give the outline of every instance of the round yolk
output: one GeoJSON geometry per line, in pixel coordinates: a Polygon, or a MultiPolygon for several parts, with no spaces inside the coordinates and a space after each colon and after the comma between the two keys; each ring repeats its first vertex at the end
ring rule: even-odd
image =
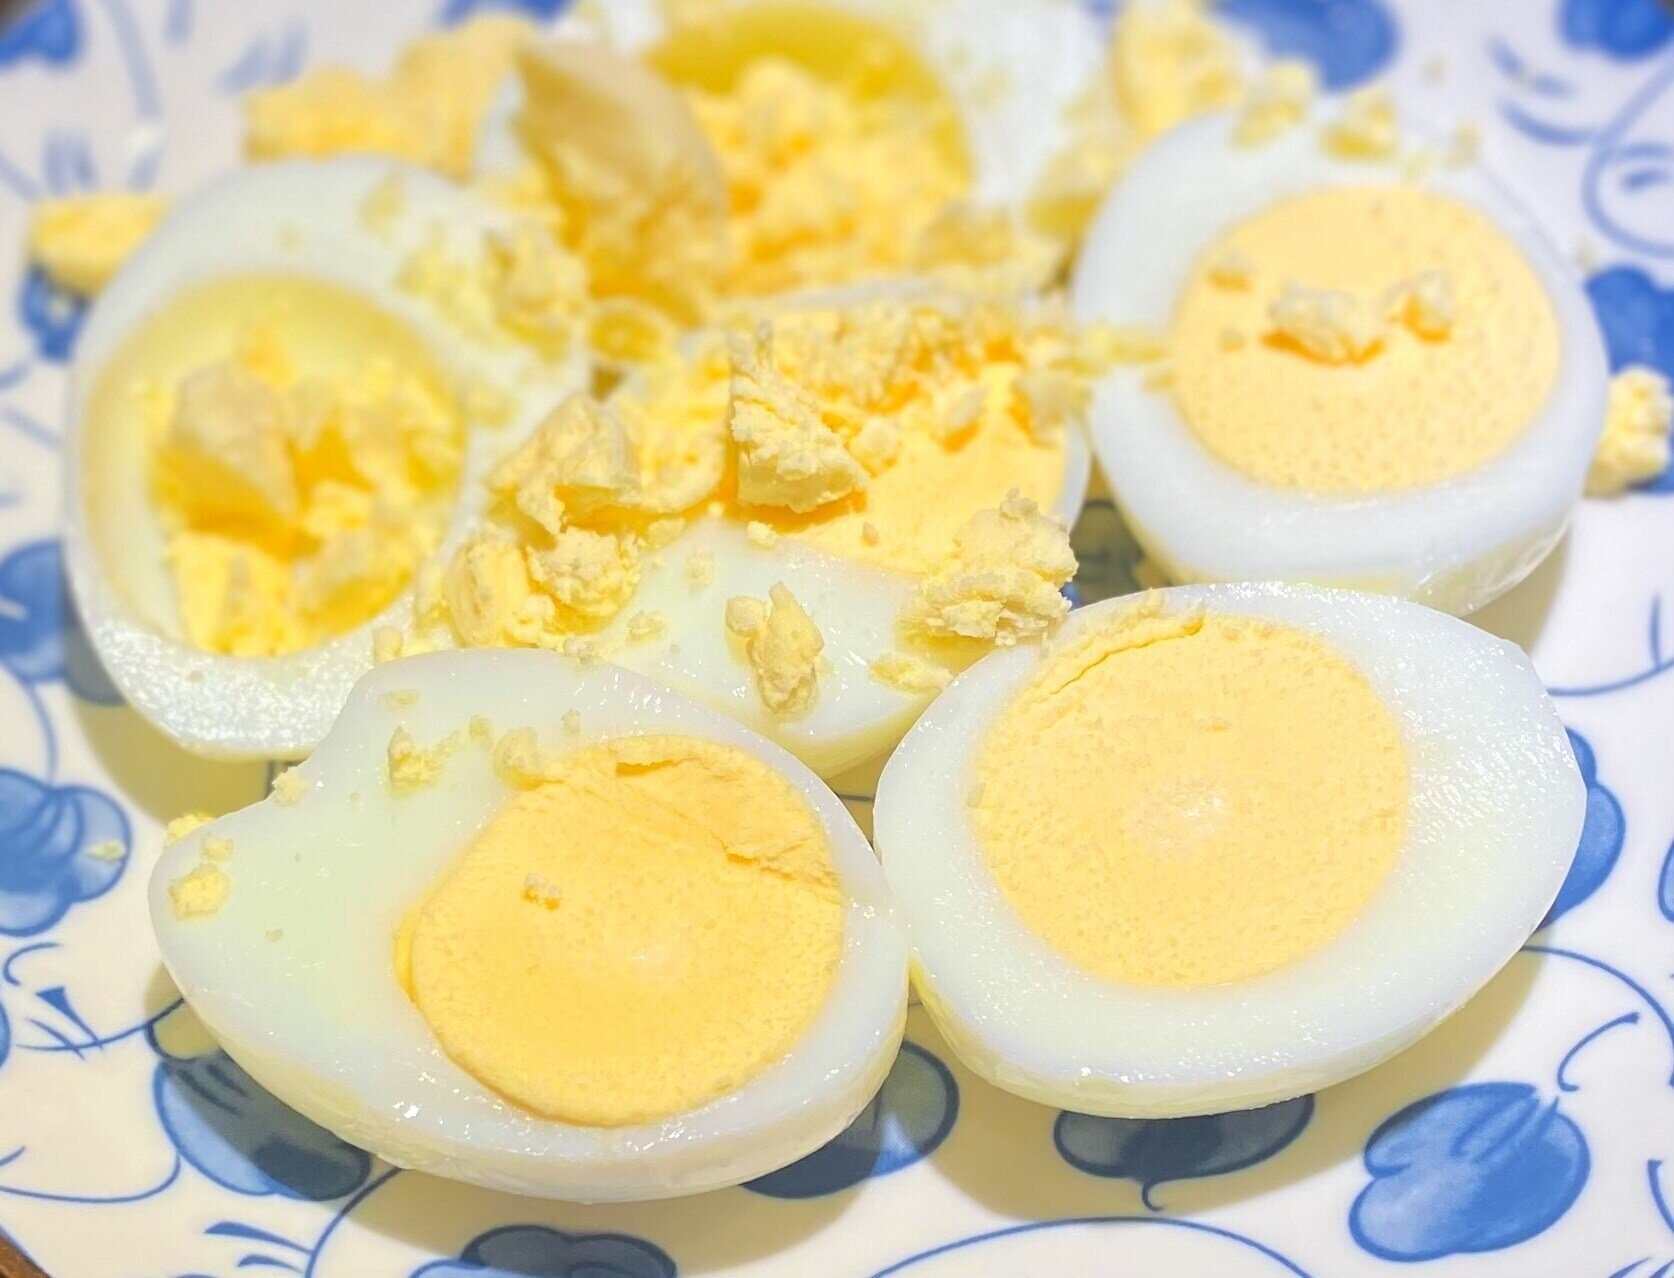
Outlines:
{"type": "Polygon", "coordinates": [[[1055,951],[1101,979],[1146,986],[1203,987],[1258,978],[1322,948],[1361,912],[1394,863],[1404,836],[1409,780],[1400,733],[1388,708],[1349,662],[1310,634],[1256,619],[1188,613],[1166,616],[1142,605],[1051,658],[994,723],[979,753],[973,820],[981,854],[1024,924],[1055,951]]]}
{"type": "Polygon", "coordinates": [[[820,1012],[834,979],[843,940],[843,909],[822,824],[789,782],[755,758],[720,744],[678,737],[644,737],[597,745],[555,761],[546,780],[510,799],[409,914],[397,940],[396,971],[447,1054],[472,1075],[523,1109],[564,1121],[605,1127],[647,1122],[690,1110],[737,1089],[786,1056],[820,1012]]]}
{"type": "Polygon", "coordinates": [[[338,286],[298,276],[259,275],[214,280],[185,291],[143,324],[101,369],[86,408],[85,482],[88,517],[109,571],[154,624],[204,650],[240,656],[271,656],[306,648],[354,628],[387,607],[440,543],[459,484],[465,430],[452,379],[419,334],[366,299],[338,286]]]}
{"type": "Polygon", "coordinates": [[[850,281],[909,266],[917,237],[970,188],[971,170],[960,116],[943,85],[906,42],[876,24],[824,5],[787,3],[734,7],[716,19],[681,26],[647,59],[656,70],[687,90],[694,113],[720,160],[727,184],[732,268],[726,285],[733,293],[764,294],[850,281]]]}
{"type": "Polygon", "coordinates": [[[1198,260],[1177,305],[1173,323],[1173,397],[1186,424],[1215,457],[1263,484],[1324,494],[1387,492],[1433,484],[1470,471],[1507,450],[1545,405],[1558,372],[1560,352],[1555,314],[1539,279],[1514,244],[1483,215],[1455,200],[1420,188],[1391,186],[1327,188],[1280,202],[1230,229],[1198,260]],[[1333,294],[1332,309],[1351,307],[1363,337],[1346,358],[1319,357],[1277,315],[1288,290],[1333,294]],[[1444,294],[1446,324],[1410,318],[1410,288],[1424,280],[1444,294]]]}

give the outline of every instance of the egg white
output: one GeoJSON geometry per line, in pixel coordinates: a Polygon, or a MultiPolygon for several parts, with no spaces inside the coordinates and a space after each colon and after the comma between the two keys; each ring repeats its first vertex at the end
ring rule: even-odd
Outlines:
{"type": "MultiPolygon", "coordinates": [[[[1074,140],[1066,115],[1102,71],[1105,40],[1101,27],[1087,6],[1058,0],[933,0],[908,6],[897,0],[818,0],[824,6],[869,20],[900,36],[938,77],[961,116],[974,167],[973,197],[977,204],[1019,206],[1030,196],[1049,162],[1074,140]]],[[[614,47],[631,53],[651,48],[667,37],[669,27],[661,0],[616,0],[572,13],[556,29],[560,38],[604,38],[614,47]]],[[[478,165],[489,172],[516,169],[522,152],[509,125],[521,97],[515,88],[508,88],[491,112],[479,144],[478,165]]],[[[734,0],[740,10],[764,0],[734,0]]]]}
{"type": "Polygon", "coordinates": [[[578,666],[560,655],[536,651],[475,650],[416,657],[379,667],[358,683],[335,727],[299,771],[308,789],[291,807],[270,798],[208,826],[164,851],[150,883],[151,915],[165,962],[192,1009],[242,1067],[280,1099],[349,1141],[400,1165],[501,1190],[580,1201],[622,1201],[694,1193],[737,1183],[786,1165],[840,1133],[880,1087],[901,1041],[905,1011],[905,951],[876,859],[839,800],[792,757],[729,719],[620,668],[578,666]],[[435,785],[397,799],[386,788],[386,746],[398,726],[425,746],[466,727],[471,715],[488,715],[500,730],[534,726],[548,748],[579,748],[609,738],[650,733],[687,734],[747,751],[786,777],[807,800],[825,829],[846,901],[843,954],[826,1005],[786,1058],[726,1097],[658,1122],[612,1129],[577,1126],[534,1116],[499,1098],[448,1058],[392,973],[393,940],[402,915],[513,793],[475,744],[454,755],[435,785]],[[214,916],[181,921],[171,909],[168,886],[198,861],[206,837],[232,838],[231,896],[214,916]],[[580,714],[580,734],[565,734],[558,723],[572,709],[580,714]],[[417,703],[396,708],[386,693],[418,692],[417,703]]]}
{"type": "MultiPolygon", "coordinates": [[[[1539,924],[1569,869],[1585,813],[1585,790],[1559,719],[1526,657],[1514,647],[1452,617],[1392,598],[1272,583],[1176,588],[1162,593],[1168,612],[1199,604],[1213,613],[1263,617],[1316,634],[1355,664],[1395,716],[1412,770],[1406,841],[1388,878],[1359,917],[1326,947],[1259,979],[1203,989],[1155,989],[1101,981],[1050,948],[1019,919],[990,873],[978,845],[967,800],[988,728],[1039,666],[1034,651],[990,655],[962,675],[922,717],[883,770],[874,812],[876,843],[912,952],[915,987],[949,1043],[970,1068],[999,1086],[1038,1101],[1086,1113],[1160,1118],[1254,1107],[1316,1090],[1369,1068],[1421,1037],[1483,986],[1539,924]]],[[[1074,613],[1061,632],[1064,642],[1133,605],[1131,600],[1109,600],[1074,613]]]]}
{"type": "MultiPolygon", "coordinates": [[[[1556,315],[1561,359],[1548,403],[1510,447],[1478,468],[1440,483],[1397,492],[1339,496],[1290,491],[1255,481],[1213,456],[1193,435],[1167,390],[1146,387],[1144,372],[1118,368],[1097,390],[1091,414],[1095,451],[1119,505],[1146,553],[1176,581],[1290,580],[1395,593],[1455,614],[1470,612],[1517,583],[1554,547],[1568,523],[1604,420],[1609,375],[1598,327],[1575,273],[1531,218],[1484,169],[1475,165],[1432,168],[1424,185],[1483,212],[1516,245],[1543,285],[1556,315]]],[[[1188,123],[1155,143],[1128,171],[1097,215],[1072,278],[1077,318],[1168,329],[1193,264],[1224,232],[1279,201],[1324,187],[1403,182],[1394,164],[1338,160],[1318,146],[1319,118],[1263,146],[1241,146],[1232,139],[1237,117],[1223,112],[1188,123]]]]}
{"type": "Polygon", "coordinates": [[[549,364],[523,348],[476,340],[397,285],[404,262],[439,229],[450,252],[473,261],[485,232],[506,222],[483,202],[428,172],[369,157],[260,166],[226,176],[181,204],[102,293],[80,337],[66,444],[67,552],[72,587],[92,644],[130,705],[187,750],[217,758],[296,758],[306,753],[325,734],[355,679],[371,665],[371,629],[404,622],[411,607],[405,596],[372,621],[316,647],[279,657],[238,658],[204,652],[184,642],[172,580],[165,566],[166,535],[151,499],[146,440],[88,437],[87,406],[101,369],[133,333],[185,290],[215,278],[275,272],[319,279],[357,293],[410,327],[432,348],[438,366],[464,380],[473,377],[513,397],[511,421],[489,428],[467,423],[466,456],[448,546],[454,544],[482,505],[484,474],[564,395],[585,384],[587,366],[580,356],[549,364]],[[366,199],[391,177],[400,182],[403,207],[381,234],[368,230],[361,212],[366,199]],[[91,509],[82,486],[90,464],[120,476],[121,501],[113,508],[91,509]],[[117,531],[96,545],[94,521],[117,531]]]}

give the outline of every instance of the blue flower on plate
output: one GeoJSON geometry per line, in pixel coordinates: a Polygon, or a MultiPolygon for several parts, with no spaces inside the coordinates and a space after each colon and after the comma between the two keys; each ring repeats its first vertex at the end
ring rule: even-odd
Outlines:
{"type": "Polygon", "coordinates": [[[1256,1109],[1204,1116],[1151,1120],[1099,1117],[1063,1111],[1054,1124],[1054,1141],[1061,1156],[1074,1168],[1095,1176],[1139,1181],[1144,1205],[1156,1211],[1151,1190],[1164,1182],[1213,1176],[1247,1168],[1274,1156],[1293,1142],[1311,1121],[1314,1098],[1306,1096],[1256,1109]]]}
{"type": "Polygon", "coordinates": [[[486,12],[502,12],[523,17],[535,22],[549,22],[569,6],[570,0],[445,0],[438,20],[445,25],[455,25],[486,12]]]}
{"type": "Polygon", "coordinates": [[[958,1089],[952,1074],[935,1055],[913,1043],[906,1042],[878,1094],[844,1132],[817,1151],[784,1168],[747,1183],[744,1188],[773,1198],[790,1199],[808,1198],[840,1192],[873,1177],[888,1175],[928,1157],[943,1143],[957,1119],[958,1089]]]}
{"type": "Polygon", "coordinates": [[[153,1082],[154,1105],[166,1134],[188,1163],[225,1188],[252,1196],[275,1195],[313,1201],[335,1200],[355,1191],[366,1181],[371,1169],[371,1156],[294,1112],[264,1090],[221,1050],[197,1057],[164,1059],[157,1067],[153,1082]]]}
{"type": "Polygon", "coordinates": [[[0,71],[32,58],[51,65],[64,66],[74,61],[81,46],[81,29],[79,17],[72,0],[40,0],[9,23],[0,23],[0,71]]]}
{"type": "Polygon", "coordinates": [[[1674,15],[1661,0],[1561,0],[1557,22],[1562,38],[1573,47],[1596,50],[1616,60],[1633,60],[1649,56],[1674,37],[1674,15]]]}
{"type": "Polygon", "coordinates": [[[81,786],[55,786],[16,770],[0,768],[0,935],[32,936],[54,925],[73,905],[98,898],[120,879],[131,850],[130,826],[121,808],[102,792],[81,786]]]}
{"type": "Polygon", "coordinates": [[[414,1271],[412,1278],[677,1278],[677,1266],[662,1249],[643,1239],[615,1233],[570,1233],[538,1225],[511,1225],[490,1230],[468,1243],[457,1260],[436,1260],[414,1271]]]}
{"type": "Polygon", "coordinates": [[[84,300],[54,285],[38,267],[31,267],[24,276],[17,302],[17,314],[22,325],[32,336],[37,350],[42,357],[52,362],[65,362],[71,357],[87,308],[84,300]]]}
{"type": "Polygon", "coordinates": [[[20,545],[0,560],[0,663],[25,682],[39,683],[63,680],[80,698],[100,704],[119,704],[121,698],[93,651],[65,588],[61,542],[49,540],[20,545]]]}
{"type": "Polygon", "coordinates": [[[1568,736],[1587,790],[1586,814],[1574,860],[1557,897],[1541,925],[1545,928],[1592,895],[1610,875],[1620,855],[1625,839],[1625,818],[1621,805],[1612,792],[1598,781],[1594,753],[1588,742],[1579,734],[1570,729],[1568,736]]]}
{"type": "Polygon", "coordinates": [[[1350,1212],[1350,1230],[1361,1248],[1385,1260],[1412,1262],[1503,1249],[1535,1237],[1560,1219],[1580,1194],[1591,1170],[1588,1146],[1579,1128],[1528,1084],[1489,1081],[1457,1087],[1412,1103],[1377,1127],[1365,1148],[1364,1163],[1373,1180],[1358,1196],[1350,1212]]]}
{"type": "MultiPolygon", "coordinates": [[[[1585,285],[1605,338],[1611,367],[1614,371],[1631,364],[1648,365],[1674,380],[1674,290],[1661,288],[1651,277],[1636,267],[1615,266],[1592,276],[1585,285]]],[[[1674,492],[1674,467],[1640,487],[1640,491],[1674,492]]]]}
{"type": "Polygon", "coordinates": [[[1393,17],[1383,0],[1221,0],[1217,13],[1252,28],[1272,57],[1302,58],[1313,64],[1325,86],[1334,91],[1350,88],[1372,78],[1390,63],[1398,42],[1398,30],[1393,17]]]}

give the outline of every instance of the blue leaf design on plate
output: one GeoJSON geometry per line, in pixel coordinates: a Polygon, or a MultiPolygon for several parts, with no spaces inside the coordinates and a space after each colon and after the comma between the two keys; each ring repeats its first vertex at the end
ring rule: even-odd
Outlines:
{"type": "Polygon", "coordinates": [[[1350,1228],[1359,1246],[1382,1259],[1407,1262],[1503,1249],[1538,1235],[1560,1219],[1579,1196],[1590,1170],[1589,1148],[1579,1128],[1527,1083],[1489,1082],[1457,1087],[1411,1104],[1380,1125],[1367,1143],[1363,1161],[1372,1179],[1351,1207],[1350,1228]]]}
{"type": "Polygon", "coordinates": [[[1054,1141],[1061,1156],[1076,1169],[1099,1177],[1129,1179],[1140,1183],[1145,1205],[1155,1210],[1150,1191],[1164,1182],[1213,1176],[1246,1168],[1268,1159],[1290,1145],[1308,1125],[1315,1105],[1312,1096],[1306,1096],[1257,1109],[1204,1116],[1151,1120],[1099,1117],[1062,1111],[1054,1125],[1054,1141]]]}
{"type": "Polygon", "coordinates": [[[1541,925],[1545,928],[1592,895],[1607,879],[1619,858],[1625,839],[1625,817],[1619,801],[1609,789],[1598,782],[1594,754],[1588,742],[1579,734],[1569,729],[1568,736],[1587,790],[1586,814],[1575,857],[1557,896],[1541,925]]]}
{"type": "Polygon", "coordinates": [[[1374,77],[1390,63],[1398,42],[1398,28],[1392,15],[1382,0],[1221,0],[1217,13],[1253,29],[1270,55],[1305,59],[1314,65],[1327,89],[1347,89],[1374,77]]]}
{"type": "Polygon", "coordinates": [[[93,652],[65,587],[61,542],[50,540],[24,544],[0,559],[0,662],[25,682],[38,683],[63,679],[79,697],[100,704],[119,704],[122,698],[93,652]]]}
{"type": "Polygon", "coordinates": [[[1674,37],[1674,14],[1659,0],[1562,0],[1559,11],[1559,29],[1564,41],[1577,48],[1596,50],[1617,60],[1636,60],[1654,53],[1674,37]]]}
{"type": "Polygon", "coordinates": [[[905,1043],[879,1093],[845,1131],[822,1148],[791,1165],[745,1184],[745,1188],[770,1197],[785,1199],[807,1198],[841,1192],[871,1177],[884,1176],[928,1157],[945,1141],[957,1118],[958,1088],[952,1074],[936,1056],[912,1042],[905,1043]]]}
{"type": "Polygon", "coordinates": [[[120,879],[131,850],[130,826],[121,808],[102,792],[81,786],[55,786],[16,770],[0,768],[0,933],[15,936],[34,935],[54,925],[73,905],[100,897],[120,879]]]}
{"type": "Polygon", "coordinates": [[[437,1260],[413,1272],[412,1278],[677,1278],[677,1266],[663,1250],[641,1238],[611,1233],[569,1233],[538,1225],[513,1225],[494,1229],[476,1237],[464,1248],[458,1260],[437,1260]]]}
{"type": "Polygon", "coordinates": [[[568,6],[571,0],[444,0],[438,20],[444,25],[455,25],[486,12],[505,12],[537,22],[551,21],[568,6]]]}
{"type": "Polygon", "coordinates": [[[86,311],[84,300],[54,285],[39,268],[32,267],[25,273],[17,304],[18,319],[32,336],[37,350],[42,357],[53,362],[64,362],[71,357],[86,311]]]}
{"type": "Polygon", "coordinates": [[[29,8],[19,17],[7,24],[0,24],[0,71],[33,58],[51,65],[64,66],[74,61],[81,46],[81,25],[73,0],[43,0],[29,8]]]}
{"type": "Polygon", "coordinates": [[[183,1157],[207,1177],[238,1193],[326,1201],[350,1194],[364,1183],[371,1170],[371,1157],[285,1106],[256,1083],[222,1051],[198,1057],[165,1059],[158,1064],[153,1081],[154,1104],[165,1132],[183,1157]]]}

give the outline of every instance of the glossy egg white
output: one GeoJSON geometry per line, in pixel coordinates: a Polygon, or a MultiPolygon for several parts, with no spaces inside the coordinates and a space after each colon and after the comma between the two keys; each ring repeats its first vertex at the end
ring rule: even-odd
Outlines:
{"type": "MultiPolygon", "coordinates": [[[[1567,526],[1604,421],[1609,375],[1599,329],[1576,273],[1532,219],[1486,170],[1475,164],[1431,167],[1422,183],[1487,215],[1520,251],[1544,287],[1555,313],[1561,363],[1546,406],[1510,447],[1478,468],[1443,482],[1398,492],[1339,496],[1290,491],[1249,478],[1212,455],[1192,434],[1167,390],[1147,385],[1144,372],[1120,368],[1098,389],[1092,412],[1095,451],[1119,505],[1147,555],[1175,581],[1287,580],[1392,593],[1456,614],[1468,613],[1518,583],[1550,552],[1567,526]]],[[[1237,117],[1221,112],[1189,123],[1160,139],[1130,167],[1092,224],[1073,277],[1073,301],[1080,320],[1138,324],[1166,332],[1195,260],[1232,227],[1282,200],[1322,188],[1407,181],[1394,163],[1339,160],[1323,151],[1317,137],[1323,115],[1263,146],[1239,145],[1232,139],[1237,117]]]]}
{"type": "MultiPolygon", "coordinates": [[[[1510,958],[1539,924],[1569,870],[1585,814],[1586,795],[1563,726],[1527,658],[1516,648],[1452,617],[1395,598],[1278,584],[1180,587],[1162,592],[1166,612],[1200,605],[1212,613],[1265,618],[1315,634],[1355,664],[1392,712],[1406,746],[1412,781],[1405,842],[1387,880],[1348,928],[1323,948],[1262,978],[1203,989],[1149,988],[1099,980],[1049,947],[1019,919],[985,865],[966,802],[987,730],[1039,666],[1034,651],[997,652],[966,671],[922,717],[883,770],[874,813],[876,844],[911,947],[915,987],[950,1045],[971,1069],[1003,1088],[1044,1103],[1092,1114],[1161,1118],[1249,1108],[1308,1093],[1369,1068],[1414,1042],[1469,999],[1510,958]]],[[[1134,603],[1117,598],[1073,613],[1060,634],[1065,642],[1134,603]]]]}
{"type": "MultiPolygon", "coordinates": [[[[905,6],[898,0],[818,0],[821,6],[869,20],[899,35],[939,78],[961,115],[974,166],[973,198],[980,204],[1019,206],[1030,196],[1050,161],[1074,139],[1065,115],[1104,70],[1104,31],[1087,6],[1046,0],[932,0],[905,6]]],[[[614,47],[632,53],[656,46],[668,35],[668,24],[662,0],[615,0],[577,12],[558,26],[559,36],[583,39],[603,37],[614,47]]],[[[479,164],[490,171],[515,167],[521,152],[508,126],[518,101],[515,89],[504,96],[486,124],[479,152],[479,164]]],[[[726,0],[727,7],[742,9],[777,0],[726,0]]]]}
{"type": "Polygon", "coordinates": [[[298,772],[307,789],[293,805],[272,797],[203,828],[164,851],[151,880],[151,914],[165,963],[192,1009],[240,1065],[281,1100],[345,1139],[399,1165],[511,1192],[585,1202],[671,1197],[735,1184],[795,1161],[837,1135],[871,1099],[887,1073],[901,1040],[906,1004],[906,953],[873,852],[838,799],[792,757],[733,721],[627,671],[603,665],[586,668],[546,651],[476,651],[424,655],[379,667],[358,683],[335,727],[298,772]],[[658,1122],[618,1128],[584,1127],[537,1117],[504,1101],[450,1061],[393,976],[393,942],[402,915],[514,791],[495,775],[486,750],[471,744],[453,756],[434,785],[398,798],[387,789],[386,747],[398,726],[426,744],[466,728],[472,715],[488,716],[500,731],[533,726],[546,748],[581,748],[610,738],[651,733],[688,734],[746,751],[778,771],[806,798],[827,833],[846,902],[843,954],[825,1007],[786,1058],[720,1100],[658,1122]],[[171,907],[168,885],[196,864],[209,837],[231,838],[230,897],[213,916],[180,921],[171,907]],[[572,709],[580,715],[580,732],[566,734],[559,722],[572,709]]]}
{"type": "Polygon", "coordinates": [[[465,383],[475,379],[512,397],[511,420],[489,428],[467,423],[467,449],[450,545],[482,506],[482,476],[563,396],[585,384],[588,368],[580,356],[551,364],[515,344],[492,344],[463,332],[436,308],[401,290],[397,281],[409,256],[439,232],[450,253],[472,261],[486,232],[505,225],[505,215],[434,174],[370,157],[316,162],[288,162],[242,170],[221,179],[179,205],[99,298],[80,337],[73,380],[66,448],[68,563],[76,600],[93,646],[130,705],[183,748],[220,758],[296,758],[310,750],[326,732],[354,682],[371,664],[371,629],[403,621],[410,606],[404,598],[364,625],[319,646],[279,657],[237,658],[200,651],[184,641],[164,556],[165,534],[151,499],[146,441],[97,437],[86,418],[88,400],[105,364],[138,328],[187,288],[218,278],[271,272],[316,278],[350,290],[410,327],[433,351],[439,366],[465,383]],[[391,180],[400,186],[401,208],[381,231],[371,231],[361,211],[369,198],[391,180]],[[104,467],[121,501],[94,510],[86,495],[88,467],[104,467]]]}

